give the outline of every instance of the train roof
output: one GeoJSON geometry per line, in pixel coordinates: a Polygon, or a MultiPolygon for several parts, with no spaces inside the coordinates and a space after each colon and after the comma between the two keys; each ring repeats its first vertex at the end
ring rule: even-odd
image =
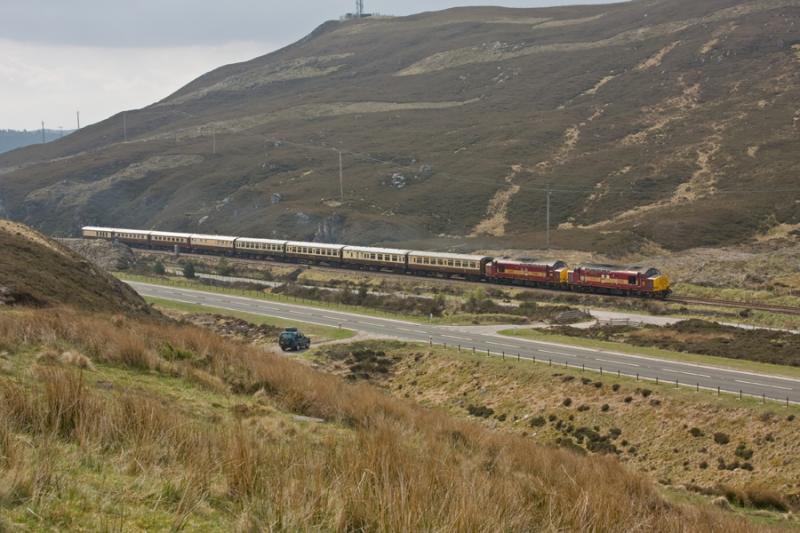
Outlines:
{"type": "Polygon", "coordinates": [[[502,264],[523,264],[539,266],[544,266],[554,268],[567,266],[565,262],[560,260],[538,259],[510,259],[506,258],[504,259],[495,259],[495,262],[502,264]]]}
{"type": "Polygon", "coordinates": [[[656,268],[643,266],[627,266],[603,264],[596,264],[588,263],[586,264],[582,264],[577,268],[584,269],[601,270],[617,272],[634,273],[646,275],[654,271],[659,271],[656,268]]]}
{"type": "Polygon", "coordinates": [[[288,241],[285,246],[297,246],[318,248],[327,249],[331,249],[340,250],[346,247],[344,245],[324,243],[307,242],[297,241],[288,241]]]}
{"type": "Polygon", "coordinates": [[[479,261],[490,260],[493,258],[486,256],[464,254],[458,254],[438,252],[433,252],[413,251],[409,253],[409,257],[430,257],[448,259],[452,259],[474,261],[479,261]]]}
{"type": "Polygon", "coordinates": [[[143,230],[122,228],[99,227],[95,226],[84,226],[81,230],[98,231],[104,231],[118,233],[124,233],[140,235],[148,235],[153,232],[147,230],[143,230]]]}
{"type": "Polygon", "coordinates": [[[387,248],[373,247],[353,246],[346,246],[344,251],[352,251],[368,253],[392,254],[395,255],[405,255],[411,252],[408,250],[397,249],[387,248]]]}
{"type": "Polygon", "coordinates": [[[233,242],[238,238],[233,236],[224,236],[204,234],[192,234],[189,236],[193,239],[216,240],[226,242],[233,242]]]}
{"type": "Polygon", "coordinates": [[[182,238],[191,238],[193,234],[185,233],[170,232],[158,231],[151,231],[150,234],[152,236],[158,235],[157,236],[171,237],[182,238]]]}
{"type": "Polygon", "coordinates": [[[287,240],[279,240],[258,238],[241,237],[237,238],[237,242],[244,242],[266,244],[279,245],[283,245],[287,244],[287,240]]]}

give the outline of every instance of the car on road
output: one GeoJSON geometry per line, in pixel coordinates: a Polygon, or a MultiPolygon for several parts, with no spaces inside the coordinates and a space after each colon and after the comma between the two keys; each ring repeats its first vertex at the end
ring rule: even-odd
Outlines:
{"type": "Polygon", "coordinates": [[[296,328],[287,328],[279,335],[279,346],[284,352],[289,351],[296,351],[307,350],[310,346],[311,340],[296,328]]]}

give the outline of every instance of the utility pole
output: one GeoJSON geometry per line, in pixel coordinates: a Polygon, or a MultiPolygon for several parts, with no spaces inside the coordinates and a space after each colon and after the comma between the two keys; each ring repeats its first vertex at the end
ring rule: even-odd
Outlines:
{"type": "Polygon", "coordinates": [[[42,145],[46,143],[45,132],[45,124],[43,120],[41,123],[42,145]]]}
{"type": "Polygon", "coordinates": [[[344,202],[343,181],[343,167],[342,152],[337,149],[339,158],[339,174],[340,194],[340,198],[342,202],[344,202]]]}
{"type": "Polygon", "coordinates": [[[78,110],[76,111],[77,123],[77,129],[80,129],[80,111],[78,110]]]}
{"type": "Polygon", "coordinates": [[[549,183],[546,187],[546,247],[549,251],[550,247],[550,222],[551,200],[551,193],[549,183]]]}
{"type": "Polygon", "coordinates": [[[123,112],[123,127],[124,141],[127,142],[127,116],[126,112],[123,112]]]}

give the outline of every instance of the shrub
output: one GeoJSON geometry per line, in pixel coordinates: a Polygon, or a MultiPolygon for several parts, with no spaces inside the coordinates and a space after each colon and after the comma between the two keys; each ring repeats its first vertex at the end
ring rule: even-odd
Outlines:
{"type": "Polygon", "coordinates": [[[544,417],[542,416],[538,416],[533,418],[532,418],[528,424],[532,427],[539,427],[544,426],[546,422],[544,417]]]}
{"type": "Polygon", "coordinates": [[[184,266],[182,272],[183,276],[188,279],[192,279],[196,278],[196,274],[194,264],[190,262],[185,265],[184,266]]]}
{"type": "Polygon", "coordinates": [[[661,404],[661,400],[657,399],[651,399],[649,403],[651,406],[656,407],[660,406],[661,404]]]}
{"type": "Polygon", "coordinates": [[[787,416],[787,421],[791,422],[795,420],[795,415],[792,414],[787,416]]]}
{"type": "Polygon", "coordinates": [[[557,416],[553,414],[551,414],[548,416],[548,420],[551,422],[555,421],[557,418],[557,416]]]}
{"type": "Polygon", "coordinates": [[[689,432],[692,436],[696,438],[704,436],[704,432],[700,429],[696,427],[692,427],[689,431],[689,432]]]}
{"type": "Polygon", "coordinates": [[[633,397],[631,396],[627,396],[624,398],[624,402],[627,403],[631,403],[633,401],[633,397]]]}
{"type": "Polygon", "coordinates": [[[642,397],[646,398],[648,397],[652,394],[652,390],[648,389],[638,389],[639,395],[640,393],[642,397]]]}
{"type": "Polygon", "coordinates": [[[708,468],[708,463],[704,460],[700,462],[699,467],[699,468],[704,470],[708,468]]]}
{"type": "Polygon", "coordinates": [[[157,275],[162,276],[166,273],[166,270],[164,264],[160,261],[156,261],[152,267],[153,273],[157,275]]]}
{"type": "Polygon", "coordinates": [[[737,457],[743,458],[741,459],[747,460],[751,459],[754,453],[752,449],[748,449],[745,444],[746,443],[740,442],[734,452],[737,457]]]}
{"type": "Polygon", "coordinates": [[[620,387],[620,385],[618,384],[613,384],[612,386],[612,390],[615,392],[619,391],[620,387]]]}
{"type": "Polygon", "coordinates": [[[584,412],[590,410],[590,407],[587,405],[582,405],[577,408],[577,410],[580,412],[584,412]]]}
{"type": "Polygon", "coordinates": [[[610,410],[610,408],[609,404],[603,404],[601,407],[601,411],[604,412],[606,412],[610,410]]]}
{"type": "Polygon", "coordinates": [[[713,437],[714,441],[718,444],[721,445],[725,445],[729,443],[730,439],[728,435],[724,433],[720,432],[716,432],[713,437]]]}
{"type": "Polygon", "coordinates": [[[563,406],[567,407],[571,406],[572,402],[572,399],[570,398],[565,398],[562,403],[563,406]]]}
{"type": "Polygon", "coordinates": [[[473,416],[484,418],[488,418],[494,414],[494,410],[487,406],[480,406],[470,405],[467,409],[469,414],[473,416]]]}
{"type": "Polygon", "coordinates": [[[599,389],[603,387],[603,383],[598,381],[594,383],[594,387],[599,389]]]}

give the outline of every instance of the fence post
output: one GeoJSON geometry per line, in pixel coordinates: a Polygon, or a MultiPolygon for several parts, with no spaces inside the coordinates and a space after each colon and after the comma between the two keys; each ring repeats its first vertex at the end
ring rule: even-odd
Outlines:
{"type": "Polygon", "coordinates": [[[461,350],[461,345],[458,345],[458,351],[460,354],[461,350]]]}
{"type": "Polygon", "coordinates": [[[699,383],[697,383],[696,390],[696,392],[699,392],[699,383]]]}
{"type": "Polygon", "coordinates": [[[637,383],[639,379],[639,375],[637,372],[636,374],[636,379],[637,383]]]}
{"type": "Polygon", "coordinates": [[[433,346],[432,337],[433,336],[429,337],[429,340],[430,346],[433,346]]]}
{"type": "Polygon", "coordinates": [[[657,375],[655,379],[656,385],[660,384],[659,383],[659,379],[657,375]]]}
{"type": "Polygon", "coordinates": [[[532,357],[533,364],[534,363],[536,363],[536,358],[534,354],[532,357]]]}
{"type": "Polygon", "coordinates": [[[680,387],[679,386],[679,383],[677,378],[676,380],[676,388],[680,387]]]}
{"type": "Polygon", "coordinates": [[[517,356],[517,360],[520,361],[521,357],[520,353],[518,353],[517,356]]]}
{"type": "Polygon", "coordinates": [[[490,349],[487,349],[487,357],[490,357],[490,349]]]}
{"type": "Polygon", "coordinates": [[[552,366],[552,359],[549,359],[549,366],[552,366]]]}
{"type": "Polygon", "coordinates": [[[472,348],[473,354],[475,354],[476,353],[476,349],[474,345],[472,348]]]}
{"type": "Polygon", "coordinates": [[[742,400],[742,391],[740,388],[739,395],[739,399],[742,400]]]}
{"type": "Polygon", "coordinates": [[[765,392],[764,394],[762,391],[762,403],[765,404],[766,402],[765,392]]]}
{"type": "Polygon", "coordinates": [[[721,394],[721,390],[720,386],[717,387],[718,391],[718,396],[722,395],[721,394]]]}
{"type": "Polygon", "coordinates": [[[585,365],[583,362],[581,366],[581,371],[584,372],[585,370],[585,365]]]}
{"type": "Polygon", "coordinates": [[[505,360],[505,353],[506,352],[502,351],[502,359],[505,360]]]}

